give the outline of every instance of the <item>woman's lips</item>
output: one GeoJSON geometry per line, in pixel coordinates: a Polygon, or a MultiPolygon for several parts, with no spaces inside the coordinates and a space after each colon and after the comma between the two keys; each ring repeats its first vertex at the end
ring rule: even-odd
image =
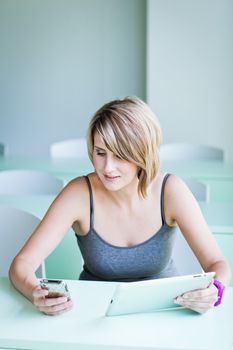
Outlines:
{"type": "Polygon", "coordinates": [[[119,178],[119,176],[114,176],[104,175],[105,179],[109,181],[113,181],[119,178]]]}

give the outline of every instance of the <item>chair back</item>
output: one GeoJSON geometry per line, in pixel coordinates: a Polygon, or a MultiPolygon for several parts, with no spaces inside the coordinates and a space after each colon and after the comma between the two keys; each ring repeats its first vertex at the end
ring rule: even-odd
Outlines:
{"type": "Polygon", "coordinates": [[[4,194],[9,195],[13,194],[17,195],[21,194],[30,195],[36,194],[47,195],[45,194],[55,195],[59,193],[63,189],[64,185],[63,181],[49,174],[42,172],[38,171],[26,170],[5,170],[0,172],[0,194],[4,194]]]}
{"type": "Polygon", "coordinates": [[[210,196],[209,185],[205,183],[204,183],[193,178],[187,177],[182,177],[182,179],[190,190],[198,202],[199,201],[209,201],[209,194],[210,196]]]}
{"type": "MultiPolygon", "coordinates": [[[[13,259],[17,254],[23,246],[33,231],[40,222],[40,219],[33,215],[19,209],[0,205],[0,216],[1,220],[0,231],[0,242],[1,240],[0,249],[0,277],[8,276],[8,272],[13,259]]],[[[45,277],[45,269],[44,262],[37,268],[36,274],[38,278],[45,277]]]]}
{"type": "Polygon", "coordinates": [[[80,157],[88,157],[87,145],[86,140],[85,138],[80,138],[78,139],[74,139],[66,140],[54,143],[50,146],[50,155],[53,157],[63,157],[70,158],[75,157],[73,158],[80,157]]]}
{"type": "Polygon", "coordinates": [[[167,144],[162,144],[160,150],[160,154],[161,160],[213,160],[224,161],[224,150],[210,146],[204,145],[193,144],[183,143],[169,143],[167,144]]]}

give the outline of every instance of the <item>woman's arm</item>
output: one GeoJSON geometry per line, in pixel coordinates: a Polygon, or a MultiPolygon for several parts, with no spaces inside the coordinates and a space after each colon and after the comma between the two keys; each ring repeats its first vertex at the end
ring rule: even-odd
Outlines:
{"type": "MultiPolygon", "coordinates": [[[[196,256],[205,272],[216,271],[216,277],[225,287],[229,286],[231,278],[231,273],[230,268],[219,247],[204,218],[197,202],[192,194],[182,180],[177,177],[172,175],[168,180],[165,189],[166,203],[169,203],[165,208],[165,212],[172,221],[177,223],[186,240],[196,256]]],[[[212,283],[206,290],[187,293],[179,301],[186,302],[185,306],[189,307],[199,312],[203,312],[214,305],[217,299],[218,290],[212,283]]]]}
{"type": "MultiPolygon", "coordinates": [[[[9,272],[10,278],[13,284],[21,293],[35,304],[41,311],[52,314],[57,313],[63,310],[61,305],[64,301],[64,297],[58,298],[46,299],[47,291],[40,288],[35,273],[37,269],[47,256],[55,249],[74,222],[79,221],[82,215],[82,206],[79,204],[82,203],[82,199],[85,195],[83,192],[86,188],[83,183],[83,178],[72,180],[57,197],[51,205],[43,219],[36,229],[12,262],[9,272]]],[[[69,303],[63,307],[69,308],[71,303],[69,303]]]]}

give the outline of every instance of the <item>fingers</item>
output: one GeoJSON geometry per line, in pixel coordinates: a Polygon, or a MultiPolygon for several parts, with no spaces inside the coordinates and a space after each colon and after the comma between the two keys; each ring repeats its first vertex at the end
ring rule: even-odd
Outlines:
{"type": "MultiPolygon", "coordinates": [[[[58,315],[68,311],[72,309],[73,305],[72,299],[68,301],[60,303],[59,301],[58,301],[52,305],[39,306],[39,310],[42,312],[48,315],[55,316],[53,315],[58,315]]],[[[61,299],[59,298],[53,298],[56,299],[61,299]]]]}
{"type": "Polygon", "coordinates": [[[43,289],[39,286],[38,286],[33,290],[32,295],[32,301],[35,306],[42,312],[48,315],[58,315],[65,312],[69,311],[73,306],[73,302],[72,300],[68,300],[67,297],[63,296],[53,297],[48,297],[48,291],[47,289],[43,289]]]}
{"type": "Polygon", "coordinates": [[[67,302],[67,297],[50,298],[42,297],[44,298],[39,298],[35,300],[34,305],[38,307],[49,307],[54,305],[55,306],[67,302]]]}
{"type": "Polygon", "coordinates": [[[39,298],[40,298],[44,297],[48,295],[48,291],[47,289],[43,289],[39,286],[37,286],[33,289],[32,294],[33,301],[39,298]]]}
{"type": "Polygon", "coordinates": [[[173,301],[177,304],[190,309],[199,313],[204,313],[214,306],[214,305],[218,298],[218,292],[216,287],[212,284],[210,286],[204,289],[201,289],[185,293],[181,296],[178,297],[173,301]]]}
{"type": "Polygon", "coordinates": [[[199,313],[204,313],[214,306],[216,299],[211,298],[213,299],[199,300],[195,300],[183,299],[182,297],[178,297],[175,301],[175,303],[187,308],[191,309],[199,313]]]}
{"type": "Polygon", "coordinates": [[[203,290],[205,291],[199,291],[185,294],[180,297],[184,301],[205,303],[214,303],[217,299],[218,296],[216,292],[215,291],[211,292],[211,291],[203,290]],[[205,292],[207,291],[207,293],[205,292]]]}

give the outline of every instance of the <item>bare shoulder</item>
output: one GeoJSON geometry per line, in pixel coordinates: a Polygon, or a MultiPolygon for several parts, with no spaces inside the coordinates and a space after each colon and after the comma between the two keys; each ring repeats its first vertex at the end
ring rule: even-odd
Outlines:
{"type": "MultiPolygon", "coordinates": [[[[70,193],[74,196],[76,197],[78,194],[79,198],[81,198],[88,197],[89,200],[89,191],[87,179],[86,180],[85,176],[83,176],[75,178],[68,183],[64,189],[66,191],[70,193]]],[[[100,190],[100,192],[104,188],[96,173],[91,173],[86,176],[87,177],[88,177],[92,190],[100,190]]]]}
{"type": "Polygon", "coordinates": [[[81,176],[73,179],[66,185],[61,193],[64,193],[73,197],[80,196],[85,196],[88,192],[87,182],[84,176],[81,176]]]}
{"type": "Polygon", "coordinates": [[[190,192],[187,186],[183,180],[179,177],[175,175],[172,174],[171,173],[167,179],[165,189],[165,195],[169,197],[171,199],[175,199],[176,197],[186,193],[186,194],[190,192]]]}
{"type": "Polygon", "coordinates": [[[83,177],[78,177],[70,181],[64,188],[56,198],[52,204],[51,209],[56,208],[61,208],[64,216],[68,215],[68,216],[73,218],[73,221],[79,221],[83,216],[87,207],[89,206],[89,192],[86,179],[82,176],[83,177]]]}
{"type": "Polygon", "coordinates": [[[189,188],[181,178],[175,175],[171,174],[167,179],[166,184],[164,191],[164,195],[165,211],[168,221],[172,224],[176,221],[177,217],[184,215],[188,211],[197,206],[197,202],[189,188]]]}

